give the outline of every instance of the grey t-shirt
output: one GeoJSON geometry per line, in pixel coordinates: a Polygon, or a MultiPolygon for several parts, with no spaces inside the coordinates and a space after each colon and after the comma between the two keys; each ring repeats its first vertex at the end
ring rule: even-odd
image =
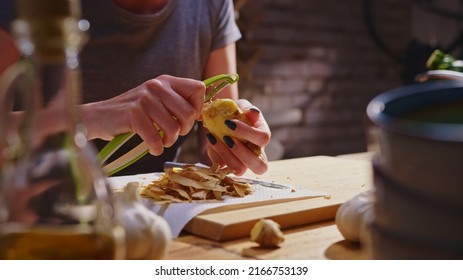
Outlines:
{"type": "MultiPolygon", "coordinates": [[[[108,99],[135,87],[147,80],[165,74],[202,80],[202,74],[210,52],[227,44],[232,43],[240,39],[241,35],[235,21],[232,0],[169,0],[167,5],[159,12],[151,15],[137,15],[122,9],[110,0],[81,0],[82,4],[83,17],[90,22],[89,40],[84,47],[80,57],[81,63],[83,92],[82,97],[84,103],[108,99]]],[[[148,156],[119,173],[118,175],[158,171],[162,170],[162,163],[167,160],[172,160],[183,139],[181,137],[174,147],[167,149],[163,155],[159,157],[148,156]]],[[[0,12],[0,26],[9,30],[9,24],[14,17],[13,0],[2,0],[2,8],[0,12]]],[[[102,148],[103,141],[95,141],[98,149],[102,148]]]]}
{"type": "Polygon", "coordinates": [[[209,53],[213,50],[240,39],[240,34],[235,22],[232,1],[224,0],[169,0],[167,6],[162,10],[154,15],[142,16],[131,13],[118,7],[110,0],[82,0],[84,16],[91,23],[90,36],[91,40],[86,45],[81,55],[84,93],[84,103],[109,98],[126,91],[150,79],[162,74],[166,74],[197,79],[203,79],[202,75],[209,53]]]}

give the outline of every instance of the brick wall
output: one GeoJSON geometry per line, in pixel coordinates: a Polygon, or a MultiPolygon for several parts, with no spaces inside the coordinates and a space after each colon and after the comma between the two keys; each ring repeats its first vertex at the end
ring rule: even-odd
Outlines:
{"type": "MultiPolygon", "coordinates": [[[[237,43],[238,65],[240,96],[248,99],[260,108],[270,123],[273,141],[272,149],[284,147],[284,153],[275,157],[291,158],[314,155],[332,155],[359,152],[367,150],[366,121],[365,110],[368,103],[374,96],[384,91],[401,85],[403,65],[396,61],[376,46],[369,35],[362,15],[363,0],[234,0],[237,11],[237,20],[244,37],[237,43]]],[[[377,33],[392,53],[404,54],[410,39],[410,26],[411,0],[382,0],[372,2],[372,16],[377,33]]],[[[190,154],[195,150],[191,141],[185,146],[180,160],[194,161],[190,154]]]]}
{"type": "MultiPolygon", "coordinates": [[[[261,0],[257,1],[235,1],[239,10],[238,21],[244,37],[237,45],[241,96],[249,99],[260,108],[270,121],[272,137],[285,147],[284,157],[288,158],[322,154],[329,155],[358,152],[367,150],[366,124],[365,109],[371,98],[384,91],[401,85],[403,66],[378,48],[369,35],[363,16],[363,0],[328,0],[320,1],[261,0]],[[286,123],[280,124],[273,120],[273,116],[284,116],[284,112],[298,110],[302,113],[299,119],[293,118],[286,123]]],[[[410,39],[410,22],[411,0],[383,0],[372,2],[371,14],[378,35],[392,53],[402,55],[405,51],[410,39]]]]}

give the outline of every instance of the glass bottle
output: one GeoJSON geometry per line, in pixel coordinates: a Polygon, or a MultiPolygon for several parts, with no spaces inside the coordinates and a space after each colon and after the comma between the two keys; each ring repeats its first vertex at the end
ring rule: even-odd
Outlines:
{"type": "Polygon", "coordinates": [[[18,17],[13,23],[12,30],[23,59],[8,72],[0,88],[2,108],[10,108],[9,112],[3,114],[3,152],[1,168],[0,201],[0,259],[122,259],[125,251],[123,229],[117,222],[117,210],[107,178],[96,159],[96,154],[86,139],[85,128],[80,122],[78,110],[80,99],[79,52],[85,40],[85,31],[90,24],[80,18],[80,1],[76,0],[16,0],[18,17]],[[9,106],[13,103],[15,112],[9,106]]]}

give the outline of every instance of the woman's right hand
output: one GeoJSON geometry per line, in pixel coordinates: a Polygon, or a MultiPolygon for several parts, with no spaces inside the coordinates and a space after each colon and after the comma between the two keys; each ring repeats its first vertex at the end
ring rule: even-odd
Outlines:
{"type": "Polygon", "coordinates": [[[118,135],[130,132],[137,133],[150,148],[150,153],[154,155],[160,155],[166,147],[172,146],[180,135],[185,135],[190,131],[201,114],[204,103],[205,91],[205,85],[200,81],[166,75],[162,75],[145,82],[137,87],[111,99],[82,105],[81,110],[82,119],[87,128],[89,139],[98,138],[109,140],[118,135]],[[158,131],[162,129],[162,137],[158,131]]]}

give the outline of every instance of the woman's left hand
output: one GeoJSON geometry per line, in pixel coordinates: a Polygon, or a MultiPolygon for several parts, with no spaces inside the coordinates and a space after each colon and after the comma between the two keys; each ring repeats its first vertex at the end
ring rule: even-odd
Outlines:
{"type": "Polygon", "coordinates": [[[235,174],[239,176],[243,174],[249,169],[256,174],[262,174],[266,172],[268,168],[268,163],[264,148],[269,142],[271,137],[271,133],[268,125],[260,111],[248,101],[244,99],[235,101],[253,125],[248,125],[240,120],[231,120],[226,123],[231,133],[236,137],[230,137],[226,136],[225,143],[215,138],[212,134],[208,133],[207,136],[208,140],[207,153],[212,162],[218,163],[222,166],[227,166],[235,171],[235,174]],[[244,139],[260,147],[261,151],[259,155],[247,147],[240,141],[236,138],[244,139]]]}

